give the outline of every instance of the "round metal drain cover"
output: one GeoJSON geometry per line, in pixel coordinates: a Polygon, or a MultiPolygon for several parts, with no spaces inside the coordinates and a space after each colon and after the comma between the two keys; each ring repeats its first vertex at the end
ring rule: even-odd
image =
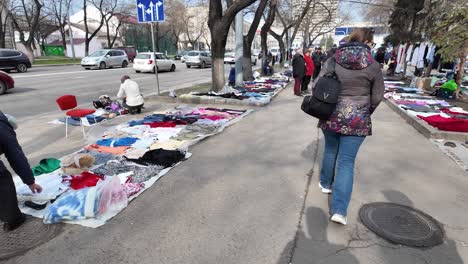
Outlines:
{"type": "Polygon", "coordinates": [[[443,243],[444,232],[442,226],[434,219],[430,216],[422,212],[410,207],[392,203],[377,202],[364,205],[360,208],[359,215],[361,220],[365,226],[378,235],[392,242],[404,245],[418,247],[428,247],[437,245],[443,243]]]}
{"type": "Polygon", "coordinates": [[[5,232],[0,229],[0,260],[7,259],[21,254],[50,240],[56,236],[62,231],[62,224],[46,225],[42,223],[41,219],[33,218],[27,216],[27,219],[25,223],[17,229],[10,232],[5,232]]]}

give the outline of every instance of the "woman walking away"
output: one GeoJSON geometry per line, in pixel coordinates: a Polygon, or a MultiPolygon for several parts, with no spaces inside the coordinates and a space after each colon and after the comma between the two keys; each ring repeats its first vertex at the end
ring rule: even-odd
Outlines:
{"type": "Polygon", "coordinates": [[[305,75],[306,71],[304,56],[302,48],[298,48],[292,62],[293,70],[293,76],[295,80],[294,90],[294,94],[297,96],[301,96],[301,89],[302,81],[305,75]]]}
{"type": "Polygon", "coordinates": [[[307,92],[309,83],[310,83],[312,76],[314,72],[314,63],[311,57],[312,49],[308,48],[310,49],[307,49],[305,55],[304,53],[304,58],[306,66],[306,71],[305,75],[303,79],[302,87],[301,88],[301,92],[303,93],[307,92]]]}
{"type": "Polygon", "coordinates": [[[331,221],[346,225],[347,221],[346,217],[353,187],[354,169],[355,159],[359,149],[366,136],[370,136],[372,132],[371,115],[383,99],[384,89],[384,82],[380,64],[372,58],[371,49],[374,45],[373,40],[373,30],[368,28],[358,28],[353,31],[348,43],[341,45],[336,52],[335,56],[326,61],[321,76],[334,70],[341,82],[342,86],[336,108],[330,119],[319,121],[319,126],[323,131],[325,143],[319,186],[323,193],[332,193],[331,214],[331,221]]]}

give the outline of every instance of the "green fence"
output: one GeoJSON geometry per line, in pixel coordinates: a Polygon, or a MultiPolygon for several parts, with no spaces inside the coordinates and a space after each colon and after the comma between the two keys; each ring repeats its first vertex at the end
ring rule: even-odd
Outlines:
{"type": "Polygon", "coordinates": [[[54,46],[44,45],[43,47],[46,56],[65,56],[64,51],[64,47],[60,46],[54,46]]]}

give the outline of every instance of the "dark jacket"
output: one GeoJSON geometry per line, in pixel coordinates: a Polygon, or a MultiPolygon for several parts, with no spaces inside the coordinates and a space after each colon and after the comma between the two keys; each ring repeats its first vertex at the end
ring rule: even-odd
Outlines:
{"type": "Polygon", "coordinates": [[[324,52],[317,53],[319,52],[315,52],[312,54],[312,58],[313,60],[315,65],[321,65],[321,63],[325,61],[327,58],[326,54],[322,53],[324,52]]]}
{"type": "MultiPolygon", "coordinates": [[[[384,83],[382,71],[379,63],[373,59],[369,47],[361,43],[347,43],[338,48],[333,58],[336,60],[335,71],[342,84],[342,90],[340,91],[339,100],[336,108],[330,119],[319,123],[319,126],[323,129],[346,135],[363,136],[372,135],[372,130],[371,115],[383,99],[384,91],[384,83]]],[[[324,63],[324,68],[321,73],[321,76],[333,70],[332,67],[331,58],[324,63]]]]}
{"type": "Polygon", "coordinates": [[[305,76],[306,70],[306,66],[305,61],[303,56],[299,54],[295,54],[293,58],[292,64],[293,68],[293,77],[296,78],[302,78],[305,76]]]}
{"type": "MultiPolygon", "coordinates": [[[[21,148],[17,140],[16,135],[13,128],[9,123],[7,118],[0,110],[0,155],[4,154],[13,169],[20,177],[24,183],[28,185],[33,184],[35,180],[30,167],[28,161],[21,148]]],[[[7,169],[6,168],[2,161],[0,161],[0,177],[5,177],[7,169]]]]}

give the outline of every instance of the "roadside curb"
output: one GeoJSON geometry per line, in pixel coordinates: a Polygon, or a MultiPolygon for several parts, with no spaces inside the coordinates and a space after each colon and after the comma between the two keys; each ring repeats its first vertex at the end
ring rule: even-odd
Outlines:
{"type": "Polygon", "coordinates": [[[463,142],[468,141],[468,133],[457,132],[443,131],[437,129],[431,126],[424,121],[412,116],[408,115],[405,110],[400,108],[396,103],[388,99],[384,99],[385,103],[395,112],[399,115],[409,124],[420,133],[424,136],[429,139],[442,139],[448,141],[452,140],[455,141],[461,141],[463,142]]]}
{"type": "Polygon", "coordinates": [[[82,65],[79,63],[75,63],[71,64],[45,64],[35,65],[34,63],[32,66],[33,68],[38,67],[51,67],[66,66],[71,66],[82,65]]]}

